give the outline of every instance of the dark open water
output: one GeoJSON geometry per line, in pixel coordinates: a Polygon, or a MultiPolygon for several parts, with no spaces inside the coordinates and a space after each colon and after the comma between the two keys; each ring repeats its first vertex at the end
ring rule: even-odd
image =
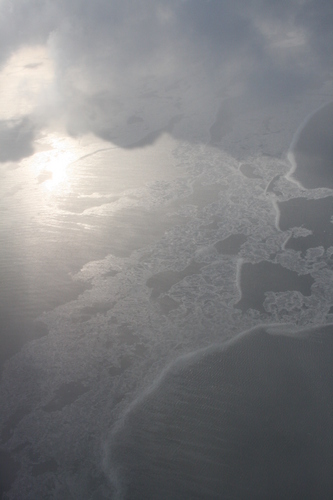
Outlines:
{"type": "Polygon", "coordinates": [[[283,327],[271,334],[269,329],[258,328],[242,335],[223,346],[213,347],[181,359],[169,368],[147,393],[132,406],[115,432],[111,444],[110,456],[111,466],[118,479],[119,497],[130,500],[152,499],[264,499],[331,499],[333,495],[333,326],[329,325],[286,337],[283,327]]]}
{"type": "Polygon", "coordinates": [[[300,132],[294,146],[294,155],[297,167],[293,177],[298,181],[307,189],[324,188],[333,188],[333,179],[332,175],[333,163],[333,144],[332,140],[333,120],[333,102],[320,109],[311,116],[300,132]]]}

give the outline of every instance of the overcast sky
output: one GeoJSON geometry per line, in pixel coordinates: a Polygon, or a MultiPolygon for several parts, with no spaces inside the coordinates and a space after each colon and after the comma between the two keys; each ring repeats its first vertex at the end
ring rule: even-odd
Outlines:
{"type": "Polygon", "coordinates": [[[17,121],[0,122],[0,142],[6,134],[7,139],[16,126],[21,128],[22,151],[30,152],[29,145],[35,128],[55,119],[62,121],[71,135],[91,132],[118,145],[129,146],[127,128],[140,120],[147,122],[147,130],[167,130],[172,133],[174,117],[186,115],[199,122],[204,119],[205,111],[215,109],[217,100],[234,99],[243,106],[260,106],[276,100],[290,100],[310,88],[319,87],[332,69],[333,49],[333,2],[329,0],[93,0],[0,0],[0,64],[3,69],[15,52],[25,47],[45,46],[53,65],[54,77],[53,92],[37,107],[24,116],[13,116],[17,121]]]}

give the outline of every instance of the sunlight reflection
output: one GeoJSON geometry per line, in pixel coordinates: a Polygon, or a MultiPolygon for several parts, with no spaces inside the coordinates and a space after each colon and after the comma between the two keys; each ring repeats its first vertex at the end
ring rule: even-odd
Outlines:
{"type": "Polygon", "coordinates": [[[28,161],[30,169],[37,180],[47,190],[56,194],[64,194],[70,192],[70,179],[68,173],[68,166],[73,162],[77,160],[79,156],[79,150],[77,141],[67,137],[60,137],[54,134],[50,134],[36,142],[39,147],[44,150],[37,153],[31,157],[28,161]]]}
{"type": "Polygon", "coordinates": [[[69,164],[76,159],[74,154],[70,152],[62,151],[56,151],[49,155],[45,171],[50,173],[49,177],[44,183],[45,188],[52,191],[60,187],[60,185],[68,184],[67,172],[66,171],[69,164]]]}

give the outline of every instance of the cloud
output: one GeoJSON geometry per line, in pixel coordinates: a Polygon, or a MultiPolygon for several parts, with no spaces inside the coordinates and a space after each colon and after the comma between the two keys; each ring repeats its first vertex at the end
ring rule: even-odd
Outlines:
{"type": "MultiPolygon", "coordinates": [[[[70,133],[74,135],[90,132],[123,146],[131,146],[155,130],[163,130],[174,116],[181,114],[191,119],[194,130],[206,125],[207,115],[217,108],[216,100],[236,95],[240,102],[250,102],[260,105],[276,99],[291,99],[312,85],[321,83],[333,50],[332,22],[333,18],[331,1],[295,0],[277,2],[272,0],[138,0],[134,2],[127,0],[52,0],[2,0],[0,4],[1,19],[0,30],[0,61],[4,62],[12,52],[22,45],[47,44],[50,55],[54,61],[58,103],[56,113],[64,120],[70,133]],[[129,116],[137,116],[142,120],[135,123],[129,122],[129,116]]],[[[178,128],[174,127],[172,133],[177,134],[178,128]]]]}
{"type": "Polygon", "coordinates": [[[32,155],[34,151],[32,145],[35,133],[35,127],[28,117],[25,117],[20,120],[12,121],[11,120],[5,121],[0,121],[0,162],[14,161],[18,161],[23,158],[32,155]]]}

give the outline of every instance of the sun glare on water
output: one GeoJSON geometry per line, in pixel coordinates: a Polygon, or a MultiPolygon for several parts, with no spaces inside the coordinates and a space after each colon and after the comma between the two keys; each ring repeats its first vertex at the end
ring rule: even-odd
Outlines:
{"type": "Polygon", "coordinates": [[[68,165],[74,158],[72,154],[68,152],[62,152],[58,153],[56,152],[50,159],[47,166],[47,172],[50,172],[50,178],[45,181],[44,185],[46,189],[52,191],[58,188],[66,183],[67,177],[66,173],[66,169],[68,165]]]}
{"type": "Polygon", "coordinates": [[[79,157],[77,141],[73,140],[64,134],[41,129],[40,125],[44,122],[45,114],[51,110],[56,100],[54,64],[48,53],[47,47],[39,46],[21,48],[12,55],[0,72],[0,122],[9,127],[14,123],[26,120],[39,136],[32,142],[32,147],[36,152],[32,155],[24,158],[20,161],[21,171],[21,177],[25,182],[36,181],[43,189],[58,195],[69,190],[69,184],[67,170],[68,165],[79,157]]]}
{"type": "Polygon", "coordinates": [[[43,141],[45,146],[49,148],[45,151],[38,152],[29,159],[29,166],[34,175],[37,179],[38,183],[45,189],[56,194],[64,194],[70,190],[70,179],[68,173],[68,166],[78,159],[79,155],[77,149],[76,141],[71,140],[69,137],[64,138],[52,134],[47,136],[43,141]]]}

